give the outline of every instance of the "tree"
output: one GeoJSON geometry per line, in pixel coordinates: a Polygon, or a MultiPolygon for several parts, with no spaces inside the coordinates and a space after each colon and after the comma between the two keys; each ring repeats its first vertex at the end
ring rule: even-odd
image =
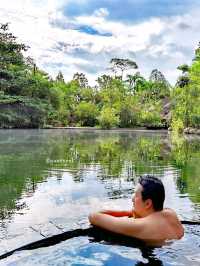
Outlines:
{"type": "Polygon", "coordinates": [[[150,76],[149,81],[150,92],[153,98],[158,98],[156,99],[163,98],[170,95],[170,86],[169,82],[168,82],[163,74],[159,70],[155,69],[151,72],[150,76]]]}
{"type": "Polygon", "coordinates": [[[77,117],[77,119],[81,126],[95,126],[95,124],[97,120],[98,111],[96,105],[92,103],[82,101],[82,102],[77,105],[76,109],[75,114],[77,117]]]}
{"type": "Polygon", "coordinates": [[[4,70],[8,70],[9,66],[15,65],[19,66],[23,66],[24,64],[24,58],[22,53],[23,51],[27,51],[28,48],[29,47],[24,44],[21,44],[16,42],[16,38],[13,34],[8,32],[9,26],[8,28],[8,23],[4,24],[0,23],[0,68],[4,70]]]}
{"type": "Polygon", "coordinates": [[[105,75],[103,75],[99,77],[98,76],[97,82],[99,86],[100,89],[104,89],[103,88],[107,89],[113,78],[111,76],[107,75],[103,74],[105,75]]]}
{"type": "Polygon", "coordinates": [[[138,67],[135,61],[133,61],[129,59],[113,58],[110,60],[111,68],[112,69],[117,72],[119,69],[121,72],[121,79],[123,79],[123,74],[125,70],[133,69],[137,69],[138,67]]]}
{"type": "Polygon", "coordinates": [[[106,106],[104,105],[109,106],[118,110],[119,110],[121,102],[122,102],[127,93],[127,90],[124,85],[122,81],[114,78],[112,78],[108,84],[107,86],[102,88],[99,93],[101,98],[101,105],[106,106]]]}
{"type": "Polygon", "coordinates": [[[62,83],[66,82],[64,81],[64,77],[61,71],[59,71],[56,77],[56,81],[60,82],[64,82],[62,83]]]}
{"type": "Polygon", "coordinates": [[[78,73],[78,72],[74,74],[73,79],[73,80],[78,82],[78,84],[80,87],[81,88],[86,88],[88,85],[88,80],[85,75],[84,73],[78,73]]]}
{"type": "Polygon", "coordinates": [[[189,76],[185,75],[181,75],[180,77],[179,75],[177,82],[176,81],[176,86],[182,88],[186,87],[189,83],[190,81],[189,76]]]}
{"type": "Polygon", "coordinates": [[[189,66],[187,64],[183,64],[179,66],[178,65],[177,69],[182,71],[183,75],[184,74],[189,72],[189,66]]]}
{"type": "Polygon", "coordinates": [[[152,82],[167,83],[168,83],[167,80],[166,80],[164,75],[159,70],[155,69],[153,69],[150,75],[149,81],[150,80],[152,82]]]}
{"type": "Polygon", "coordinates": [[[119,116],[120,120],[119,125],[121,128],[129,128],[133,127],[137,125],[138,115],[139,114],[136,103],[135,98],[136,97],[126,97],[123,102],[122,101],[120,107],[119,116]]]}
{"type": "Polygon", "coordinates": [[[199,42],[197,47],[195,51],[195,59],[194,57],[193,61],[199,61],[200,59],[200,42],[199,42]]]}
{"type": "Polygon", "coordinates": [[[26,68],[27,68],[22,52],[27,50],[28,47],[23,44],[21,44],[17,43],[16,38],[13,34],[8,32],[8,23],[6,24],[0,24],[0,90],[4,91],[5,93],[18,94],[19,94],[21,90],[26,84],[26,68]]]}
{"type": "Polygon", "coordinates": [[[189,75],[190,82],[189,82],[188,86],[186,86],[188,98],[188,112],[190,126],[200,128],[200,57],[194,61],[193,62],[190,68],[189,75]]]}
{"type": "Polygon", "coordinates": [[[96,94],[95,90],[91,87],[87,86],[89,87],[83,88],[80,90],[80,97],[81,101],[83,101],[95,103],[95,94],[96,94]]]}
{"type": "Polygon", "coordinates": [[[113,108],[108,107],[104,107],[101,111],[100,116],[98,118],[99,123],[100,127],[105,129],[109,129],[113,127],[118,126],[119,122],[119,116],[117,114],[116,110],[113,108]]]}
{"type": "Polygon", "coordinates": [[[178,79],[176,83],[176,86],[180,87],[181,88],[182,88],[188,85],[190,80],[189,77],[189,71],[190,69],[188,65],[187,64],[183,64],[177,67],[177,69],[181,71],[182,71],[182,75],[178,77],[178,79]]]}
{"type": "Polygon", "coordinates": [[[142,86],[140,86],[144,83],[145,79],[141,76],[140,72],[137,72],[133,75],[127,75],[127,79],[126,82],[128,83],[130,91],[133,92],[139,91],[142,86]]]}
{"type": "Polygon", "coordinates": [[[200,69],[200,42],[195,52],[195,58],[190,66],[185,64],[178,67],[178,69],[182,71],[182,75],[178,78],[175,89],[173,90],[172,99],[173,106],[172,119],[172,124],[173,128],[179,130],[179,128],[195,127],[199,128],[200,126],[200,69]],[[178,120],[179,124],[176,124],[178,120]]]}
{"type": "Polygon", "coordinates": [[[35,62],[34,59],[28,56],[29,57],[25,58],[25,62],[29,70],[30,69],[33,73],[34,76],[38,70],[38,67],[37,67],[35,62]]]}

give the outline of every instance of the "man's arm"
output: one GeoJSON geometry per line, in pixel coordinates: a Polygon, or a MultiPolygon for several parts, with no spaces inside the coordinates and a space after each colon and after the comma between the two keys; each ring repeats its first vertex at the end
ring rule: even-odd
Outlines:
{"type": "Polygon", "coordinates": [[[124,211],[110,210],[104,210],[100,211],[100,213],[110,215],[116,217],[134,217],[134,213],[133,210],[124,211]]]}
{"type": "Polygon", "coordinates": [[[143,219],[129,219],[128,217],[123,219],[117,218],[119,217],[114,217],[106,214],[100,213],[94,213],[89,216],[89,220],[91,224],[98,226],[102,228],[110,231],[116,233],[122,234],[128,236],[139,238],[141,239],[142,237],[142,232],[144,227],[143,224],[143,219]]]}

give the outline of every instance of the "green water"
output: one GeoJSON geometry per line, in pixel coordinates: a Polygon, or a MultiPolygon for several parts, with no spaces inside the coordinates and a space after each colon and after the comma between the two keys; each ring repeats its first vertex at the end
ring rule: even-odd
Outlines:
{"type": "MultiPolygon", "coordinates": [[[[17,236],[16,230],[20,234],[26,226],[31,226],[35,224],[44,224],[51,220],[65,220],[66,228],[70,229],[73,223],[80,223],[87,224],[87,216],[89,212],[98,208],[110,207],[131,208],[131,197],[138,178],[141,174],[150,173],[160,177],[163,181],[166,189],[166,197],[165,206],[174,208],[182,220],[200,220],[200,140],[197,136],[189,139],[171,136],[166,132],[103,131],[71,130],[1,130],[0,135],[0,224],[1,240],[17,236]]],[[[198,244],[194,245],[190,239],[192,233],[189,228],[188,235],[179,248],[183,250],[187,245],[191,244],[192,248],[187,257],[194,256],[192,252],[199,248],[198,244]]],[[[92,262],[88,264],[73,262],[73,255],[68,254],[68,265],[97,265],[92,262]]],[[[87,259],[91,258],[91,246],[83,241],[87,250],[87,259]]],[[[134,265],[138,260],[137,256],[132,258],[124,256],[134,265]]],[[[55,261],[50,256],[47,265],[56,265],[55,261]]],[[[61,252],[58,260],[66,260],[66,255],[61,252]]],[[[99,265],[113,265],[115,262],[104,263],[99,265]]],[[[40,264],[38,259],[33,265],[40,264]]],[[[18,265],[26,265],[24,261],[20,263],[18,265]]],[[[32,265],[28,259],[27,266],[32,265]]],[[[117,256],[114,251],[113,258],[117,256]]],[[[125,265],[121,259],[121,265],[125,265]]],[[[77,250],[82,250],[79,246],[77,250]]],[[[79,252],[76,256],[81,256],[79,252]]]]}

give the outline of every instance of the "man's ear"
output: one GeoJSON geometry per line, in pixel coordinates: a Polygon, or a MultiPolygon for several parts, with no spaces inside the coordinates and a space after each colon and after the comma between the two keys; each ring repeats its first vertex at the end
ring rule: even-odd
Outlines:
{"type": "Polygon", "coordinates": [[[146,209],[147,207],[148,209],[154,206],[153,205],[153,204],[151,199],[147,199],[145,202],[146,209]]]}

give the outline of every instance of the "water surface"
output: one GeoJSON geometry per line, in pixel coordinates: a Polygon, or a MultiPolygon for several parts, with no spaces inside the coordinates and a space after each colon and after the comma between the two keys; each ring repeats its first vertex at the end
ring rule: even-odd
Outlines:
{"type": "MultiPolygon", "coordinates": [[[[166,189],[166,196],[165,207],[174,208],[182,220],[200,220],[200,140],[197,136],[187,140],[181,137],[173,137],[164,132],[105,131],[69,130],[0,130],[0,240],[3,248],[7,240],[13,240],[13,247],[22,246],[22,235],[29,236],[31,241],[38,240],[32,231],[30,235],[30,228],[38,230],[46,236],[57,232],[53,225],[59,225],[64,231],[89,226],[87,219],[89,212],[103,208],[114,208],[127,209],[131,208],[131,198],[139,176],[146,173],[153,174],[162,179],[166,189]]],[[[104,240],[100,242],[93,240],[89,237],[80,237],[67,240],[51,247],[19,252],[0,262],[5,265],[148,265],[200,265],[200,226],[185,226],[186,233],[182,240],[173,242],[164,247],[151,250],[117,244],[104,240]]]]}

